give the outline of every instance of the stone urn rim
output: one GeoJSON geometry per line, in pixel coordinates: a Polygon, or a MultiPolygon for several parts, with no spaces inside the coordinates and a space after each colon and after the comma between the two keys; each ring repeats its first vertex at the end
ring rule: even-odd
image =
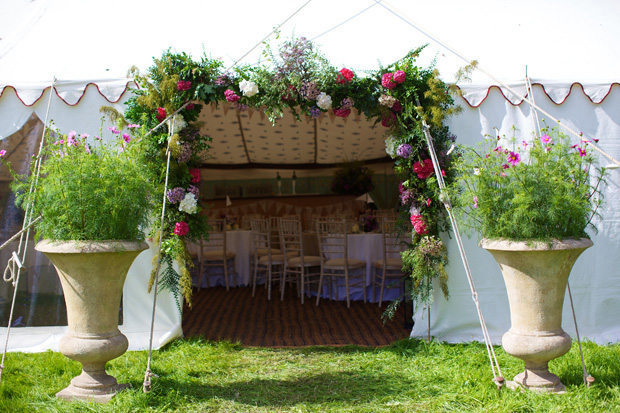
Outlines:
{"type": "Polygon", "coordinates": [[[573,238],[557,239],[552,239],[548,241],[516,241],[500,238],[484,238],[480,241],[479,246],[484,249],[488,250],[511,251],[539,251],[562,250],[588,248],[594,245],[591,239],[585,237],[577,239],[573,238]]]}
{"type": "Polygon", "coordinates": [[[46,253],[73,253],[77,254],[84,253],[103,253],[129,251],[142,251],[149,248],[148,244],[144,241],[112,240],[95,240],[91,241],[87,240],[53,240],[45,239],[36,244],[35,250],[46,253]]]}

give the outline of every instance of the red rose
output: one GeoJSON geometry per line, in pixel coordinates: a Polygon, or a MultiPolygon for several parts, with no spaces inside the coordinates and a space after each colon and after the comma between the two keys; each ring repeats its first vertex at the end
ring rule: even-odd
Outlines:
{"type": "Polygon", "coordinates": [[[200,169],[196,168],[192,168],[194,169],[190,169],[189,172],[191,176],[191,183],[199,183],[201,179],[201,173],[200,169]]]}
{"type": "Polygon", "coordinates": [[[345,118],[350,115],[351,111],[350,109],[345,109],[339,108],[333,110],[334,115],[340,117],[345,118]]]}
{"type": "Polygon", "coordinates": [[[354,74],[350,69],[344,68],[340,70],[337,78],[337,82],[341,84],[348,82],[352,80],[354,76],[354,74]]]}
{"type": "Polygon", "coordinates": [[[175,235],[182,236],[186,235],[189,231],[189,227],[187,223],[183,221],[182,221],[175,223],[174,233],[175,235]]]}
{"type": "Polygon", "coordinates": [[[416,162],[415,162],[413,166],[413,170],[417,175],[419,179],[425,179],[429,177],[433,172],[433,167],[432,162],[430,159],[426,159],[422,162],[424,163],[416,162]]]}
{"type": "Polygon", "coordinates": [[[161,122],[165,119],[167,115],[166,113],[166,109],[158,106],[156,118],[159,122],[161,122]]]}
{"type": "Polygon", "coordinates": [[[390,116],[385,116],[383,117],[381,122],[382,126],[386,127],[390,127],[394,124],[396,120],[396,115],[393,113],[389,113],[392,115],[390,116]]]}
{"type": "Polygon", "coordinates": [[[185,91],[190,89],[191,87],[191,82],[189,81],[185,81],[181,80],[177,82],[177,89],[180,91],[185,91]]]}

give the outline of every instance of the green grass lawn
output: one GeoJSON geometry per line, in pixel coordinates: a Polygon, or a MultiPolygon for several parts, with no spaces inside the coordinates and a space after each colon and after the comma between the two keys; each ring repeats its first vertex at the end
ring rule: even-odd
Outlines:
{"type": "MultiPolygon", "coordinates": [[[[153,379],[152,393],[141,392],[148,352],[129,352],[108,363],[108,372],[116,377],[120,383],[130,383],[134,388],[120,393],[106,405],[56,400],[55,393],[68,385],[71,378],[80,373],[80,365],[58,353],[50,352],[35,354],[7,353],[0,391],[0,411],[13,412],[290,412],[410,412],[414,411],[513,412],[620,412],[620,345],[599,346],[590,342],[583,345],[588,371],[597,381],[589,388],[584,387],[580,358],[576,343],[567,355],[551,363],[551,369],[567,385],[567,393],[562,395],[514,392],[506,388],[496,390],[484,343],[452,344],[414,340],[404,340],[383,348],[347,347],[316,347],[287,349],[247,348],[231,343],[191,339],[176,341],[153,353],[152,369],[159,377],[153,379]]],[[[502,374],[510,379],[523,369],[522,363],[496,347],[502,374]]]]}

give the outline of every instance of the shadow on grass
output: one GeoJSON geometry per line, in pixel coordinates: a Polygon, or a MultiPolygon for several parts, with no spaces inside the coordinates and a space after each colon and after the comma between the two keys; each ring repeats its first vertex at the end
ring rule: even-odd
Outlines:
{"type": "Polygon", "coordinates": [[[176,381],[160,377],[155,383],[154,392],[158,394],[164,394],[172,390],[180,393],[184,398],[196,401],[204,401],[210,399],[221,399],[250,406],[265,407],[288,407],[302,403],[310,405],[318,405],[336,402],[361,404],[368,403],[386,397],[394,397],[394,385],[414,387],[414,381],[404,375],[381,374],[373,375],[358,371],[343,371],[335,373],[303,374],[297,377],[286,379],[257,378],[246,381],[238,381],[223,385],[207,383],[186,383],[180,384],[176,381]]]}

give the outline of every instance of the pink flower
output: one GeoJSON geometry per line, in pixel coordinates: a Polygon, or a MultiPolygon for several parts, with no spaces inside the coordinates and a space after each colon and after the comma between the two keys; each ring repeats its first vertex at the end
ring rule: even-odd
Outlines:
{"type": "MultiPolygon", "coordinates": [[[[108,127],[108,131],[109,130],[114,134],[118,134],[121,132],[114,126],[112,127],[108,127]]],[[[71,136],[68,136],[68,140],[70,137],[71,136]]],[[[69,143],[69,140],[68,141],[69,143]]]]}
{"type": "Polygon", "coordinates": [[[239,96],[235,94],[235,92],[230,89],[227,89],[225,92],[225,96],[227,101],[230,102],[235,102],[239,100],[240,98],[239,96]]]}
{"type": "Polygon", "coordinates": [[[394,88],[397,84],[392,81],[393,77],[393,73],[386,73],[382,75],[382,86],[390,90],[394,88]]]}
{"type": "Polygon", "coordinates": [[[181,80],[177,82],[177,89],[180,91],[185,91],[190,89],[191,87],[191,82],[189,81],[185,81],[181,80]]]}
{"type": "Polygon", "coordinates": [[[477,196],[473,196],[473,200],[474,202],[473,207],[474,209],[478,208],[478,200],[477,196]]]}
{"type": "Polygon", "coordinates": [[[166,109],[162,107],[158,107],[156,117],[157,121],[161,122],[165,119],[167,115],[166,113],[166,109]]]}
{"type": "Polygon", "coordinates": [[[126,127],[130,129],[134,128],[138,128],[141,126],[137,124],[130,124],[126,127]]]}
{"type": "Polygon", "coordinates": [[[507,169],[511,167],[507,164],[503,164],[502,167],[503,169],[507,169]]]}
{"type": "Polygon", "coordinates": [[[187,223],[183,221],[182,221],[175,223],[174,233],[175,235],[182,236],[186,235],[189,231],[189,227],[187,223]]]}
{"type": "Polygon", "coordinates": [[[510,152],[507,159],[509,163],[510,163],[514,166],[515,166],[520,163],[520,156],[519,154],[514,152],[510,152]]]}
{"type": "Polygon", "coordinates": [[[3,159],[4,158],[6,154],[6,150],[0,150],[0,159],[3,159]]]}
{"type": "Polygon", "coordinates": [[[352,80],[354,76],[354,74],[350,69],[344,68],[340,70],[337,78],[337,82],[341,84],[347,83],[348,82],[352,80]]]}
{"type": "Polygon", "coordinates": [[[334,115],[340,117],[345,118],[349,116],[351,112],[351,110],[349,109],[338,108],[333,110],[334,115]]]}
{"type": "Polygon", "coordinates": [[[426,201],[427,208],[428,207],[430,207],[431,201],[431,200],[429,197],[426,201]]]}
{"type": "Polygon", "coordinates": [[[551,137],[547,135],[543,135],[540,139],[543,144],[552,144],[553,142],[551,137]]]}
{"type": "Polygon", "coordinates": [[[424,234],[428,233],[428,230],[424,221],[422,215],[416,215],[412,214],[410,219],[413,227],[417,234],[424,234]]]}
{"type": "Polygon", "coordinates": [[[524,139],[522,142],[522,143],[524,147],[527,147],[528,144],[527,143],[524,139]]]}
{"type": "Polygon", "coordinates": [[[127,142],[127,143],[131,141],[131,138],[129,134],[125,133],[122,136],[125,142],[127,142]]]}
{"type": "Polygon", "coordinates": [[[425,159],[422,163],[418,161],[414,163],[413,168],[413,170],[417,175],[419,179],[425,179],[429,177],[433,172],[433,168],[431,159],[425,159]]]}
{"type": "Polygon", "coordinates": [[[405,72],[401,70],[396,70],[398,71],[394,72],[393,79],[396,83],[402,83],[404,82],[406,78],[406,74],[405,72]]]}
{"type": "Polygon", "coordinates": [[[583,149],[579,147],[580,148],[576,148],[578,149],[578,152],[581,158],[582,157],[586,156],[586,150],[583,149]]]}
{"type": "Polygon", "coordinates": [[[402,106],[400,102],[397,100],[396,100],[391,108],[394,112],[400,112],[402,110],[402,106]]]}
{"type": "Polygon", "coordinates": [[[74,138],[77,134],[76,132],[72,130],[72,132],[71,130],[67,136],[68,139],[70,139],[74,138]]]}
{"type": "Polygon", "coordinates": [[[91,151],[88,145],[89,144],[84,144],[85,149],[86,153],[91,154],[91,151]]]}
{"type": "Polygon", "coordinates": [[[196,168],[192,168],[194,169],[190,169],[189,172],[191,176],[191,183],[199,183],[201,179],[201,174],[200,169],[196,168]]]}

